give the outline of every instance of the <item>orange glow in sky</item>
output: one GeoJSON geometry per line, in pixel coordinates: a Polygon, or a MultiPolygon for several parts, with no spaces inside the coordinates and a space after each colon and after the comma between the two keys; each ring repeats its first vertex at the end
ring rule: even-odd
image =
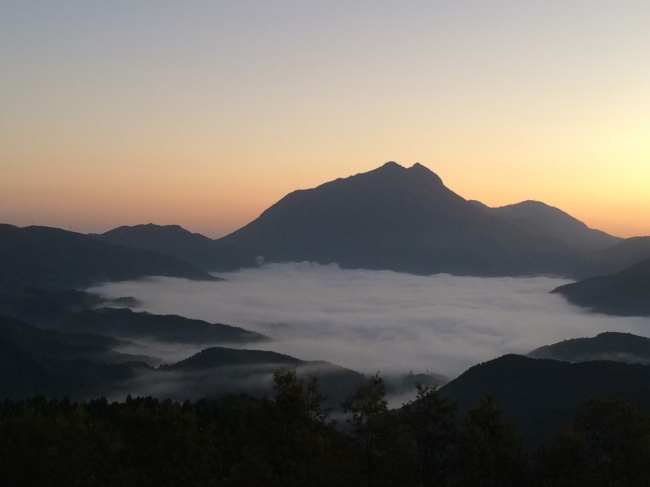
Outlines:
{"type": "Polygon", "coordinates": [[[542,0],[515,3],[506,1],[416,2],[373,1],[291,2],[184,2],[160,1],[88,3],[78,0],[61,1],[7,2],[0,19],[0,223],[52,225],[84,232],[102,232],[120,225],[143,223],[177,224],[215,238],[246,224],[287,193],[376,168],[391,159],[407,167],[418,161],[437,173],[449,188],[466,198],[498,206],[533,198],[560,208],[593,227],[621,236],[650,235],[650,32],[650,3],[646,1],[610,2],[542,0]]]}

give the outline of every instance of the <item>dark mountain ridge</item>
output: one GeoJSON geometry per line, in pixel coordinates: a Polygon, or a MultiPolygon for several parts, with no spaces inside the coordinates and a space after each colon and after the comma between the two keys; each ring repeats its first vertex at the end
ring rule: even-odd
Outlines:
{"type": "Polygon", "coordinates": [[[41,330],[15,319],[0,316],[0,395],[0,399],[9,398],[25,398],[33,396],[87,398],[109,394],[122,384],[132,379],[144,371],[154,370],[136,357],[111,351],[112,341],[103,337],[88,335],[69,335],[51,330],[41,330]]]}
{"type": "Polygon", "coordinates": [[[149,250],[168,255],[209,271],[226,272],[258,265],[258,255],[270,262],[313,261],[325,264],[336,263],[345,268],[386,269],[424,275],[442,272],[459,275],[496,276],[545,275],[581,278],[614,272],[650,256],[650,238],[621,239],[591,228],[559,209],[537,201],[528,201],[492,209],[476,201],[467,201],[446,188],[438,176],[418,163],[408,169],[391,162],[373,171],[335,180],[312,189],[294,191],[269,208],[256,220],[226,237],[216,240],[188,231],[177,225],[162,226],[151,224],[119,227],[93,238],[127,247],[149,250]]]}
{"type": "Polygon", "coordinates": [[[261,342],[270,340],[265,336],[259,333],[228,325],[187,318],[176,315],[157,315],[144,312],[135,312],[129,309],[101,308],[72,314],[58,327],[62,330],[72,332],[90,332],[120,339],[143,340],[151,340],[166,343],[195,344],[237,344],[261,342]]]}
{"type": "Polygon", "coordinates": [[[499,358],[473,366],[460,376],[440,389],[442,395],[459,401],[459,413],[462,417],[486,395],[492,397],[500,406],[505,416],[519,427],[529,444],[536,444],[549,438],[559,427],[568,422],[593,398],[620,398],[633,400],[645,407],[650,407],[650,366],[609,361],[573,363],[544,359],[535,359],[518,355],[506,355],[499,358]]]}
{"type": "MultiPolygon", "coordinates": [[[[337,365],[322,361],[307,361],[273,351],[233,349],[221,347],[210,347],[184,360],[168,366],[161,366],[159,371],[180,373],[184,374],[184,382],[188,383],[195,382],[193,389],[201,391],[204,395],[213,396],[236,391],[261,396],[272,394],[271,376],[276,371],[282,369],[295,369],[298,375],[303,378],[317,374],[320,388],[325,394],[330,407],[339,408],[348,393],[367,380],[363,374],[337,365]]],[[[387,387],[390,392],[392,384],[388,384],[387,387]]]]}
{"type": "Polygon", "coordinates": [[[608,249],[620,243],[623,239],[608,234],[599,230],[589,228],[586,224],[557,208],[538,201],[528,200],[519,203],[493,208],[476,201],[470,202],[487,212],[519,226],[531,233],[544,235],[555,238],[575,249],[596,251],[608,249]]]}
{"type": "Polygon", "coordinates": [[[620,316],[650,316],[650,258],[612,275],[595,277],[559,287],[550,292],[563,295],[570,303],[602,313],[620,316]]]}
{"type": "Polygon", "coordinates": [[[244,267],[252,267],[256,265],[255,255],[242,250],[228,246],[197,233],[190,232],[177,225],[171,225],[163,226],[151,224],[118,227],[105,233],[91,236],[102,241],[122,246],[147,250],[171,256],[189,263],[199,268],[212,272],[223,272],[232,271],[244,267]]]}
{"type": "Polygon", "coordinates": [[[566,340],[554,344],[541,347],[529,353],[528,356],[532,358],[541,358],[577,362],[608,360],[630,363],[650,364],[650,338],[642,337],[628,333],[610,332],[603,332],[592,338],[579,338],[566,340]]]}
{"type": "Polygon", "coordinates": [[[86,235],[53,228],[35,226],[20,228],[5,224],[0,224],[0,284],[5,288],[14,288],[24,286],[34,286],[52,289],[80,288],[107,281],[133,280],[148,276],[178,277],[199,280],[215,280],[209,274],[187,263],[169,256],[148,251],[119,246],[99,241],[86,235]]]}
{"type": "Polygon", "coordinates": [[[530,275],[541,274],[571,276],[593,275],[597,265],[556,239],[531,233],[498,217],[488,214],[448,189],[436,174],[418,163],[408,169],[390,161],[376,170],[323,184],[314,189],[294,191],[268,209],[256,220],[218,241],[228,246],[245,250],[272,262],[313,261],[323,264],[336,263],[345,268],[385,269],[424,275],[439,273],[485,276],[530,275]]]}
{"type": "Polygon", "coordinates": [[[609,274],[618,272],[643,261],[650,258],[650,236],[641,236],[639,237],[633,237],[625,239],[614,246],[605,250],[601,254],[601,259],[606,263],[606,270],[601,274],[609,274]]]}

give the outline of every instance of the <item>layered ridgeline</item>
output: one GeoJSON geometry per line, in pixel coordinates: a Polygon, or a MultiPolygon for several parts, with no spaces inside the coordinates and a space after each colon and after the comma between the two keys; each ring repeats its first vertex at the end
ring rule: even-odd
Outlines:
{"type": "Polygon", "coordinates": [[[58,326],[65,332],[90,332],[120,339],[137,340],[153,340],[164,343],[173,344],[241,344],[268,341],[267,337],[259,333],[228,325],[187,318],[176,315],[158,315],[145,312],[135,312],[129,309],[100,308],[72,314],[58,326]]]}
{"type": "Polygon", "coordinates": [[[323,264],[336,263],[345,268],[385,269],[418,274],[449,273],[457,275],[506,276],[545,274],[567,276],[593,275],[599,266],[556,238],[532,233],[522,227],[482,210],[445,187],[438,176],[419,163],[407,169],[391,161],[375,170],[327,183],[313,189],[296,191],[288,195],[265,211],[259,218],[237,231],[219,240],[222,244],[261,256],[268,262],[313,261],[323,264]]]}
{"type": "Polygon", "coordinates": [[[650,236],[643,237],[633,237],[624,240],[612,247],[604,250],[601,255],[607,269],[607,274],[618,272],[643,261],[650,258],[650,236]]]}
{"type": "Polygon", "coordinates": [[[489,213],[519,226],[532,233],[553,237],[576,249],[597,251],[611,248],[624,240],[620,237],[616,237],[599,230],[589,228],[586,224],[557,208],[538,201],[529,200],[514,204],[500,207],[491,208],[477,201],[471,201],[471,203],[489,213]]]}
{"type": "Polygon", "coordinates": [[[29,285],[53,289],[60,289],[84,287],[100,282],[138,279],[147,276],[162,276],[209,280],[214,279],[204,271],[176,258],[144,250],[123,247],[99,241],[86,235],[53,228],[35,226],[20,228],[5,224],[0,224],[0,288],[12,288],[29,285]]]}
{"type": "MultiPolygon", "coordinates": [[[[145,353],[155,351],[144,342],[135,343],[98,334],[71,330],[67,327],[56,329],[41,329],[16,319],[0,315],[0,399],[22,399],[38,395],[53,398],[87,399],[103,396],[123,399],[127,394],[168,398],[180,401],[233,394],[244,393],[260,397],[273,394],[271,375],[281,369],[295,369],[301,377],[318,376],[321,389],[327,396],[329,405],[338,408],[348,394],[367,380],[361,373],[323,361],[308,361],[270,351],[240,349],[210,346],[187,358],[172,364],[157,367],[161,362],[160,358],[145,353]],[[122,350],[140,350],[144,354],[132,355],[122,350]]],[[[413,392],[415,382],[437,386],[447,382],[444,378],[424,374],[412,375],[391,375],[385,378],[388,393],[398,395],[413,392]]],[[[244,336],[239,336],[240,344],[245,344],[246,337],[254,341],[258,338],[244,336]]],[[[208,340],[214,342],[220,332],[216,329],[208,340]]],[[[224,341],[234,341],[231,336],[224,341]]],[[[246,330],[234,329],[245,334],[246,330]]]]}
{"type": "Polygon", "coordinates": [[[590,309],[596,312],[620,316],[650,316],[650,259],[647,259],[616,274],[591,278],[556,288],[552,293],[557,293],[562,295],[573,304],[590,309]]]}
{"type": "Polygon", "coordinates": [[[607,360],[630,363],[650,364],[650,338],[642,337],[628,333],[610,332],[604,332],[592,338],[579,338],[566,340],[554,344],[541,347],[529,353],[528,356],[532,358],[541,358],[559,360],[570,362],[581,362],[607,360]]]}
{"type": "Polygon", "coordinates": [[[128,247],[148,250],[175,257],[207,271],[227,272],[244,267],[251,267],[256,265],[255,255],[242,249],[232,247],[197,233],[190,232],[177,225],[162,226],[151,224],[128,226],[119,227],[102,234],[92,236],[101,241],[128,247]]]}
{"type": "MultiPolygon", "coordinates": [[[[337,408],[348,393],[365,380],[362,374],[330,363],[304,360],[270,351],[252,350],[227,347],[256,347],[269,340],[266,336],[237,327],[171,315],[157,315],[125,309],[105,308],[101,306],[129,303],[128,299],[111,300],[82,291],[47,290],[28,287],[0,292],[0,400],[6,397],[16,399],[39,395],[80,399],[105,395],[121,399],[130,394],[182,400],[236,393],[245,393],[261,396],[272,394],[271,379],[273,373],[280,368],[296,369],[300,375],[318,374],[331,405],[337,408]],[[156,369],[162,362],[171,364],[156,369]]],[[[399,395],[412,392],[416,383],[440,385],[448,381],[444,377],[425,374],[386,376],[387,388],[390,394],[399,395]]]]}
{"type": "Polygon", "coordinates": [[[151,369],[147,363],[154,359],[118,353],[115,349],[125,344],[108,338],[92,334],[69,334],[51,330],[43,330],[12,318],[0,316],[0,399],[11,398],[18,399],[41,395],[47,397],[91,398],[109,394],[121,384],[134,379],[138,374],[151,369]]]}

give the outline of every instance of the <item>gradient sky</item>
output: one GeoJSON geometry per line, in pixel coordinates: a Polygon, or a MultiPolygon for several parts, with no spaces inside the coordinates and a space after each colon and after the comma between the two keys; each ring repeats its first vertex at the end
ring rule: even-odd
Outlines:
{"type": "Polygon", "coordinates": [[[650,235],[650,4],[647,0],[405,1],[186,1],[0,0],[0,221],[20,225],[37,224],[57,226],[84,232],[103,231],[122,224],[173,223],[215,237],[238,228],[290,191],[375,168],[390,159],[408,167],[419,161],[440,175],[447,186],[464,197],[496,206],[533,198],[561,208],[591,225],[621,236],[650,235]]]}

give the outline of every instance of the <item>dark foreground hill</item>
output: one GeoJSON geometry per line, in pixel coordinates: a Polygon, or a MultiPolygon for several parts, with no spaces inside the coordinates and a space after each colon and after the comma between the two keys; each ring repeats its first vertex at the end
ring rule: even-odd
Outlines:
{"type": "Polygon", "coordinates": [[[22,228],[0,223],[0,285],[5,288],[29,285],[55,289],[87,287],[93,284],[108,281],[132,280],[148,276],[162,276],[209,280],[214,279],[209,274],[175,258],[143,250],[127,248],[99,241],[88,236],[59,229],[35,226],[22,228]]]}
{"type": "Polygon", "coordinates": [[[149,365],[159,363],[156,358],[130,355],[114,351],[125,347],[125,343],[96,334],[74,333],[39,329],[15,319],[0,316],[0,399],[21,399],[39,395],[52,398],[86,399],[103,396],[123,398],[127,395],[154,395],[162,399],[169,398],[180,401],[238,393],[246,393],[261,397],[272,394],[271,378],[274,372],[280,369],[296,369],[301,376],[318,375],[323,392],[328,396],[328,404],[337,408],[349,392],[366,380],[360,373],[324,362],[308,362],[289,356],[267,351],[245,350],[217,347],[209,348],[175,364],[162,366],[157,369],[149,365]]]}
{"type": "Polygon", "coordinates": [[[499,404],[505,417],[514,422],[531,445],[545,440],[562,425],[568,422],[593,398],[622,398],[634,400],[646,407],[650,407],[650,366],[604,361],[573,363],[541,359],[535,359],[517,355],[506,355],[491,361],[474,366],[457,378],[441,388],[441,394],[459,401],[459,411],[462,416],[488,394],[499,404]]]}
{"type": "Polygon", "coordinates": [[[387,269],[418,274],[449,273],[459,275],[494,276],[548,274],[567,276],[592,275],[597,266],[557,239],[530,233],[519,226],[487,213],[446,188],[438,176],[419,163],[408,169],[390,161],[376,170],[327,183],[313,189],[293,192],[265,211],[259,218],[237,231],[219,240],[224,245],[245,250],[273,262],[296,261],[313,261],[324,264],[336,263],[345,268],[387,269]]]}
{"type": "Polygon", "coordinates": [[[611,248],[622,241],[623,239],[608,234],[599,230],[589,228],[586,224],[557,208],[538,201],[527,200],[516,204],[493,208],[488,207],[479,202],[471,201],[478,207],[489,213],[521,227],[531,233],[544,235],[555,238],[576,249],[597,251],[611,248]]]}
{"type": "Polygon", "coordinates": [[[559,287],[552,291],[564,296],[570,303],[602,313],[620,316],[650,316],[650,258],[613,275],[595,277],[559,287]]]}
{"type": "Polygon", "coordinates": [[[152,341],[170,344],[238,344],[259,342],[269,340],[264,335],[237,327],[173,315],[157,315],[144,312],[135,312],[127,308],[113,308],[108,306],[133,306],[138,304],[136,300],[126,297],[114,299],[107,299],[95,294],[73,290],[48,290],[32,287],[28,288],[0,291],[0,314],[10,316],[40,327],[75,333],[91,333],[113,338],[148,342],[152,341]]]}
{"type": "Polygon", "coordinates": [[[152,369],[137,358],[111,351],[113,345],[104,338],[90,335],[80,335],[70,336],[49,330],[41,330],[10,318],[0,317],[0,398],[25,398],[37,395],[52,397],[92,398],[111,393],[123,383],[134,378],[140,372],[152,369]]]}
{"type": "Polygon", "coordinates": [[[126,226],[119,227],[102,234],[92,236],[102,241],[126,247],[144,249],[171,256],[189,263],[197,267],[208,271],[221,272],[232,271],[244,267],[256,266],[255,255],[240,249],[228,246],[197,233],[190,232],[177,225],[162,226],[151,224],[146,225],[126,226]]]}
{"type": "Polygon", "coordinates": [[[93,333],[62,333],[58,331],[38,328],[13,318],[0,315],[0,341],[17,345],[26,352],[58,359],[86,359],[98,363],[117,363],[139,361],[150,363],[160,363],[157,359],[145,356],[138,356],[116,352],[115,349],[122,348],[130,344],[128,342],[93,333]]]}
{"type": "Polygon", "coordinates": [[[529,357],[534,358],[559,360],[571,362],[580,362],[604,360],[609,360],[628,363],[650,364],[650,338],[642,337],[628,333],[610,332],[604,332],[593,338],[581,338],[566,340],[550,345],[541,347],[529,353],[529,357]]]}
{"type": "Polygon", "coordinates": [[[287,355],[269,351],[232,349],[212,346],[187,359],[168,366],[160,367],[164,371],[177,371],[185,374],[184,383],[194,381],[194,385],[189,388],[196,390],[203,390],[203,395],[210,396],[243,392],[260,396],[272,394],[271,381],[272,374],[279,369],[296,369],[299,376],[318,375],[321,390],[327,395],[327,402],[331,407],[338,408],[348,393],[367,380],[363,375],[355,371],[322,361],[305,361],[287,355]]]}

